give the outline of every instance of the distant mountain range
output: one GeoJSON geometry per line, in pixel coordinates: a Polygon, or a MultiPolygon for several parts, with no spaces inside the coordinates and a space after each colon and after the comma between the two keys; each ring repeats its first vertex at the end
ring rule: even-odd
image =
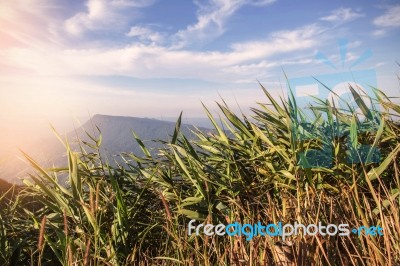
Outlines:
{"type": "MultiPolygon", "coordinates": [[[[99,136],[96,126],[100,129],[102,137],[101,151],[112,161],[112,156],[120,154],[123,152],[131,152],[138,155],[143,154],[132,133],[134,131],[149,149],[156,150],[161,144],[152,140],[169,140],[173,134],[175,127],[175,122],[156,120],[158,119],[117,116],[101,115],[96,115],[80,127],[64,136],[73,148],[77,148],[77,138],[90,142],[90,138],[86,135],[85,131],[96,136],[99,136]]],[[[45,167],[54,166],[66,166],[67,162],[65,149],[59,140],[55,136],[51,139],[46,139],[32,143],[29,147],[23,149],[27,153],[45,167]]],[[[0,163],[0,178],[15,183],[19,182],[17,177],[23,177],[30,170],[30,166],[22,160],[22,155],[17,156],[16,153],[6,155],[0,163]]],[[[194,138],[192,131],[196,127],[186,124],[181,124],[181,132],[190,139],[194,138]]],[[[212,131],[209,129],[201,127],[199,129],[205,131],[212,131]]]]}

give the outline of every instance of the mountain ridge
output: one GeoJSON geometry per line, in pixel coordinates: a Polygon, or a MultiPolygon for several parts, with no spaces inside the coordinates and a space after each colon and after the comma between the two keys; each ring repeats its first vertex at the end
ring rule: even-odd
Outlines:
{"type": "MultiPolygon", "coordinates": [[[[154,151],[161,147],[160,143],[153,140],[159,140],[168,141],[175,129],[176,122],[165,121],[153,118],[144,118],[138,117],[95,114],[90,119],[74,130],[60,136],[64,139],[67,139],[73,150],[78,150],[78,139],[90,142],[90,137],[84,132],[87,132],[97,137],[99,133],[95,127],[99,127],[102,137],[102,142],[100,150],[107,158],[113,158],[122,153],[133,153],[139,156],[143,154],[138,143],[134,140],[133,131],[140,138],[149,150],[154,151]]],[[[61,142],[55,136],[54,138],[41,140],[33,143],[28,147],[24,151],[44,167],[63,166],[67,165],[66,151],[61,142]]],[[[25,176],[27,172],[32,172],[29,166],[25,164],[14,155],[12,159],[0,166],[0,178],[8,182],[18,183],[17,177],[25,176]]],[[[181,132],[189,139],[196,138],[192,131],[198,130],[207,131],[212,131],[209,129],[182,123],[181,126],[181,132]]]]}

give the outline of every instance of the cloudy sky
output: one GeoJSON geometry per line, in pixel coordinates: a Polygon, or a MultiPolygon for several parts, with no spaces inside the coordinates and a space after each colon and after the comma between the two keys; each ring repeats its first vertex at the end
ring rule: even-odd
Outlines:
{"type": "Polygon", "coordinates": [[[285,73],[289,77],[313,76],[357,69],[376,69],[379,85],[393,96],[399,95],[399,83],[396,76],[400,69],[396,62],[400,62],[400,6],[398,1],[319,1],[261,0],[43,0],[0,0],[0,109],[1,129],[10,133],[20,124],[38,125],[40,119],[52,122],[61,117],[83,116],[98,113],[118,115],[157,117],[177,116],[182,109],[187,116],[198,117],[203,115],[200,102],[210,105],[221,96],[234,104],[238,103],[244,109],[263,99],[257,79],[276,96],[285,89],[285,73]],[[337,42],[346,43],[345,59],[341,58],[337,42]],[[364,59],[357,66],[353,66],[360,58],[364,59]]]}

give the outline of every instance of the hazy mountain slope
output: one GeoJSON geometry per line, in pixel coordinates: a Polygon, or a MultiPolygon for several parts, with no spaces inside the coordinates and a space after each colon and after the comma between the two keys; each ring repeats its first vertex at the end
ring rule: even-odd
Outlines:
{"type": "MultiPolygon", "coordinates": [[[[113,155],[123,152],[129,152],[140,153],[141,151],[133,136],[132,132],[134,131],[146,145],[151,148],[155,148],[160,145],[151,140],[167,140],[173,133],[175,126],[174,122],[163,121],[159,120],[146,118],[127,117],[100,115],[95,115],[92,119],[86,123],[76,131],[78,135],[85,140],[89,140],[89,138],[85,136],[84,129],[90,133],[98,133],[93,125],[97,125],[100,128],[103,139],[102,147],[108,154],[113,155]]],[[[181,127],[183,133],[190,138],[194,137],[190,130],[195,127],[183,124],[181,127]]],[[[76,133],[73,132],[68,135],[68,139],[72,139],[76,133]]]]}
{"type": "MultiPolygon", "coordinates": [[[[97,136],[98,132],[95,126],[99,127],[103,138],[101,147],[101,151],[106,155],[110,161],[117,158],[112,155],[117,155],[123,152],[131,152],[142,156],[141,149],[133,137],[132,130],[138,135],[149,149],[156,149],[161,145],[151,140],[168,140],[173,134],[175,127],[175,122],[163,121],[154,119],[103,115],[95,115],[93,118],[75,130],[69,133],[65,136],[73,149],[78,149],[76,142],[77,138],[90,142],[90,138],[86,135],[85,131],[97,136]]],[[[50,139],[46,139],[32,143],[29,147],[24,148],[24,151],[30,155],[41,164],[47,167],[66,165],[67,161],[65,150],[63,146],[55,136],[50,139]]],[[[16,156],[23,157],[16,152],[7,155],[0,165],[0,178],[14,183],[18,181],[17,177],[25,176],[30,167],[16,156]]],[[[191,132],[195,127],[185,124],[181,124],[181,130],[189,139],[195,137],[191,132]]],[[[209,129],[203,128],[199,130],[210,131],[209,129]]]]}

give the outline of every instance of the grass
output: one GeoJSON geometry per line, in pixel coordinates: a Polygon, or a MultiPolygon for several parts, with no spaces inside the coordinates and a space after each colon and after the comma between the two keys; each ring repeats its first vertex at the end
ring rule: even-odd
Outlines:
{"type": "Polygon", "coordinates": [[[353,94],[362,113],[346,112],[320,99],[314,109],[314,124],[306,123],[305,115],[297,106],[294,98],[279,103],[263,88],[269,104],[258,104],[251,118],[233,113],[224,102],[219,104],[221,120],[217,122],[205,106],[205,111],[215,128],[213,133],[197,132],[195,141],[189,141],[180,131],[180,117],[173,135],[156,154],[148,150],[141,140],[133,135],[144,154],[120,154],[129,167],[111,167],[99,151],[102,140],[100,131],[88,134],[92,142],[82,142],[78,151],[73,151],[67,141],[63,141],[68,157],[68,164],[64,168],[44,169],[25,153],[35,170],[16,197],[1,197],[3,205],[0,215],[0,263],[7,265],[251,265],[400,265],[400,179],[399,174],[400,126],[396,119],[400,114],[400,106],[392,102],[383,92],[376,90],[374,100],[380,104],[381,110],[367,108],[363,98],[353,89],[353,94]],[[279,237],[256,237],[246,242],[245,236],[225,237],[187,234],[187,224],[192,219],[213,224],[234,222],[247,223],[314,223],[332,224],[348,223],[351,227],[379,225],[384,228],[384,236],[351,235],[347,236],[293,236],[284,241],[279,237]],[[332,165],[311,167],[308,155],[326,146],[333,156],[332,165]],[[312,138],[299,138],[299,134],[307,134],[307,127],[319,133],[312,138]],[[380,150],[380,161],[372,160],[372,152],[380,150]],[[362,154],[355,152],[365,144],[370,144],[369,148],[362,154]],[[362,130],[365,125],[375,130],[362,130]],[[354,163],[357,158],[366,163],[354,163]]]}

